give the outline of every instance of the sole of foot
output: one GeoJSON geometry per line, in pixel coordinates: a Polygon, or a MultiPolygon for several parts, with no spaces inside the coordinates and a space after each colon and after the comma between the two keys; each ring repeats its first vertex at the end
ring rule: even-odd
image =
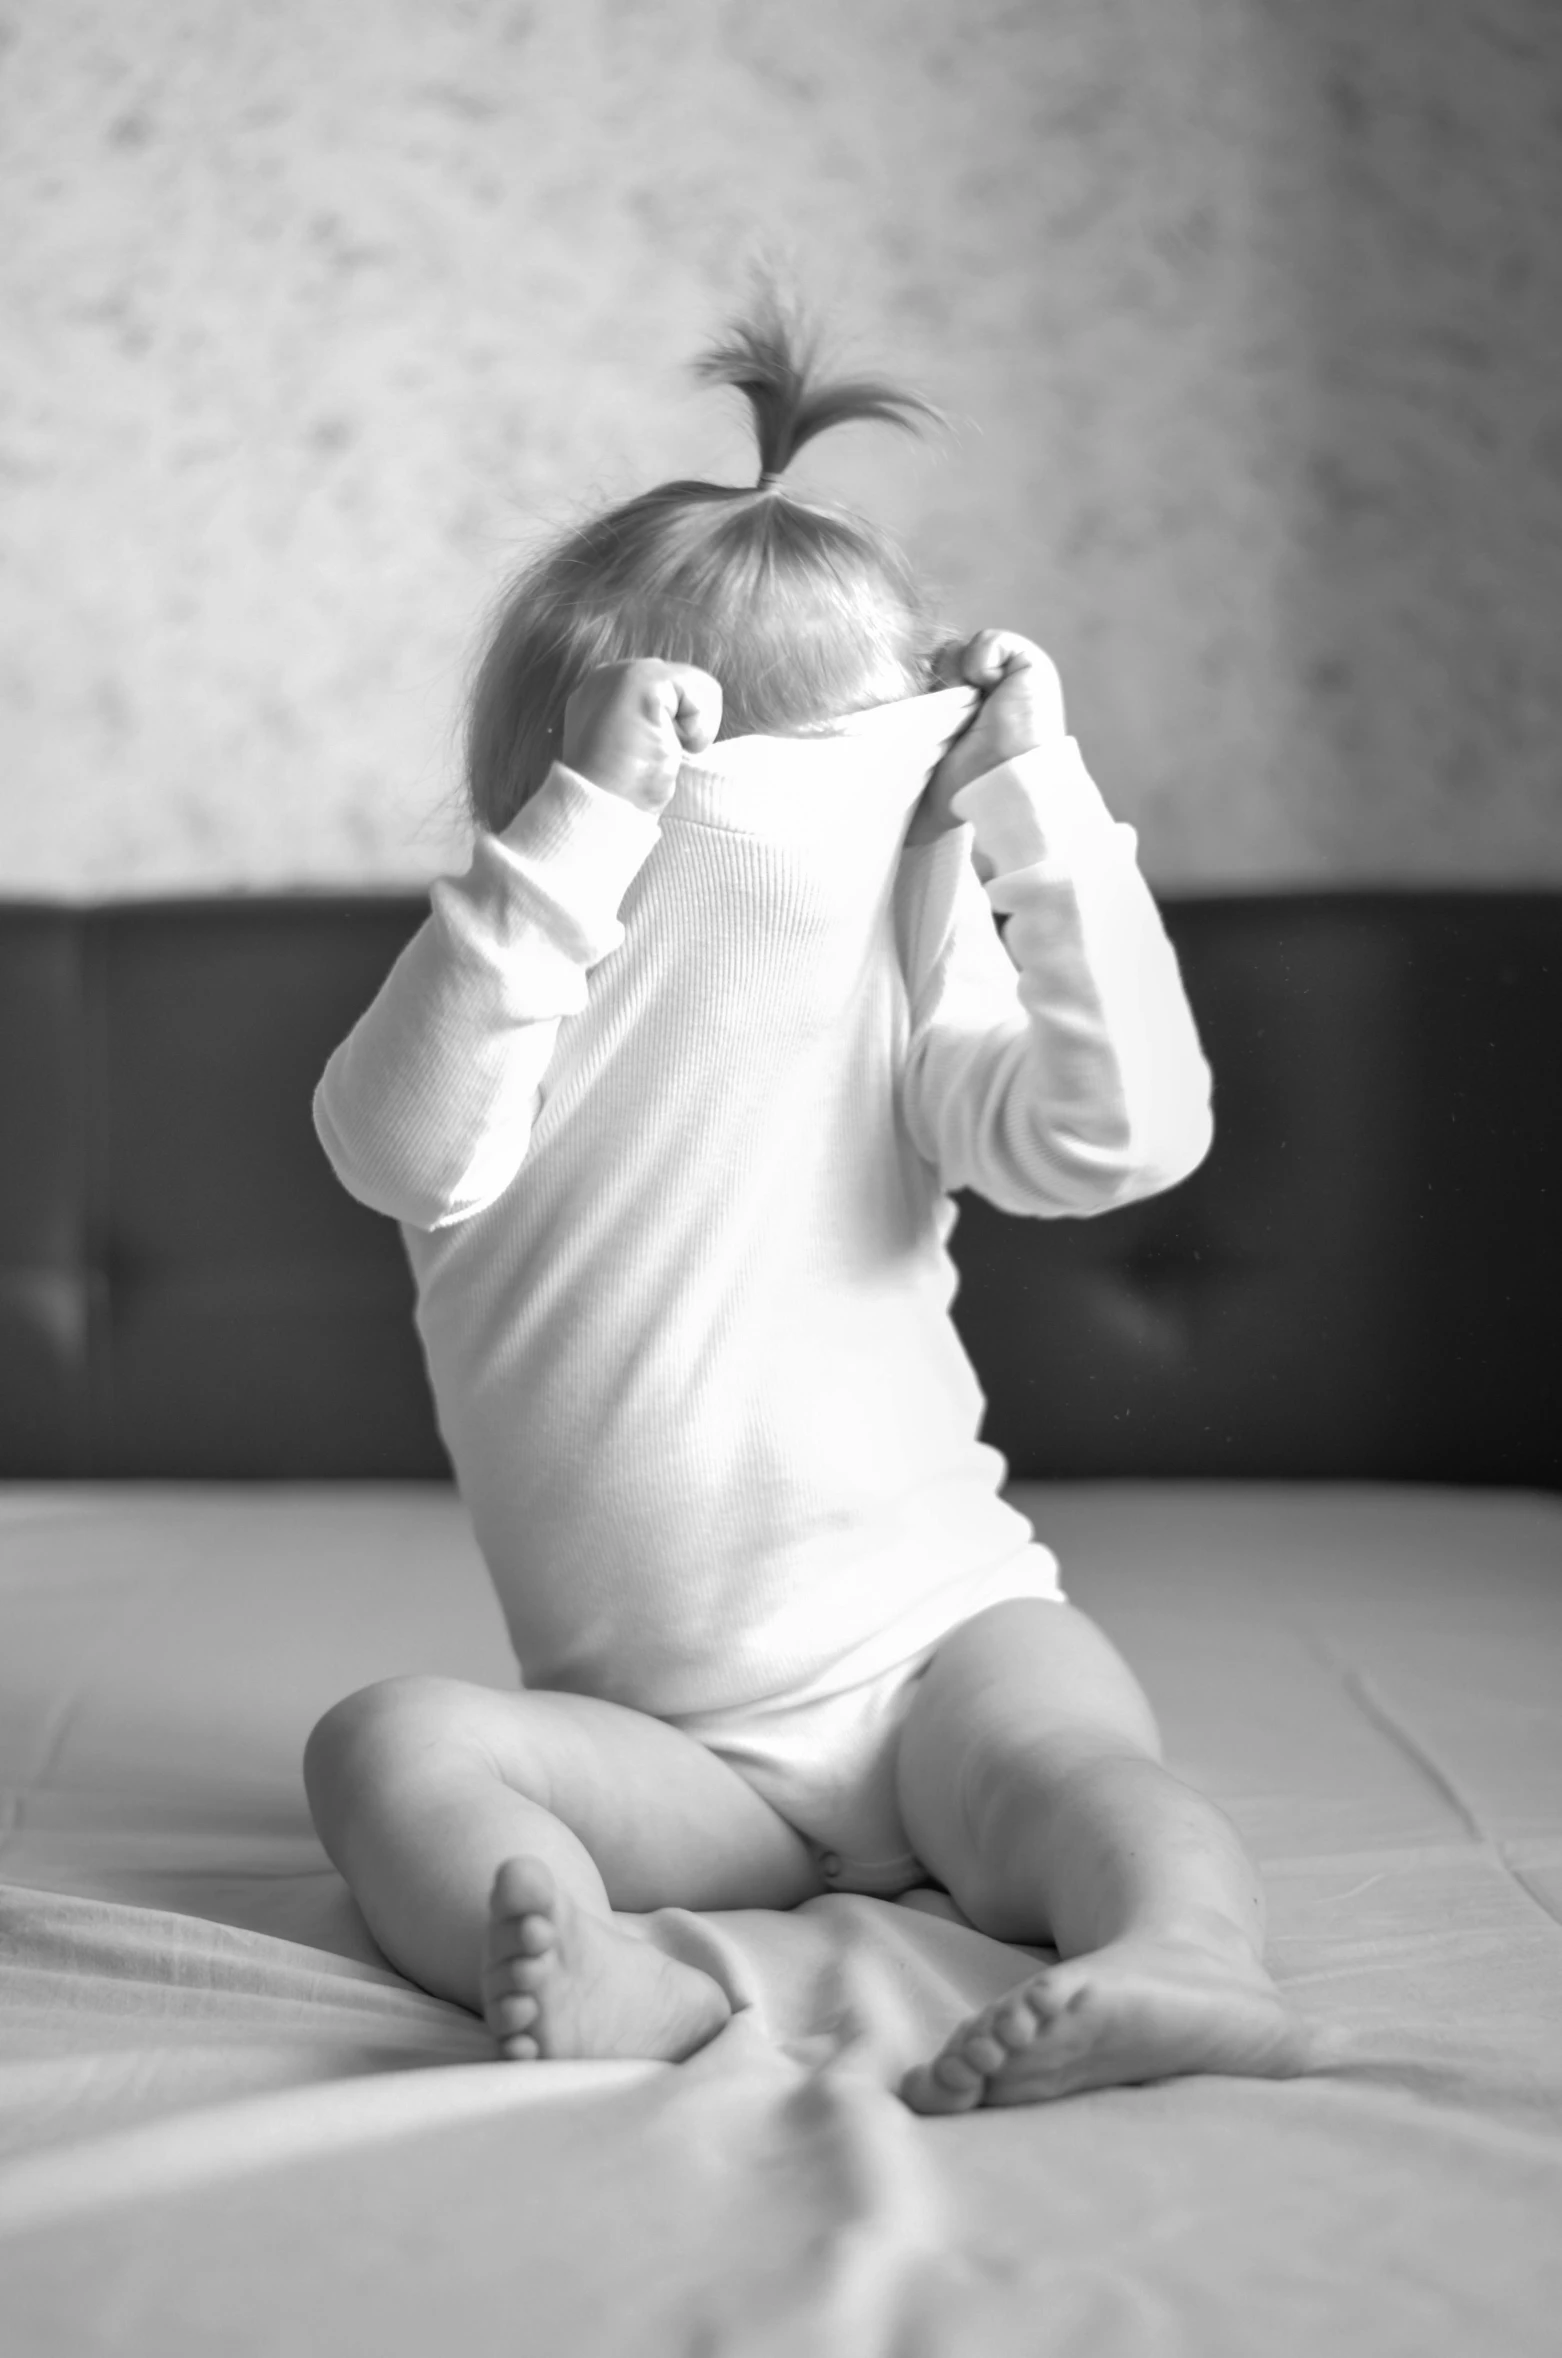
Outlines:
{"type": "Polygon", "coordinates": [[[506,2061],[622,2058],[681,2061],[712,2038],[731,2013],[726,1996],[709,1976],[667,1955],[650,1940],[572,1900],[543,1860],[522,1856],[503,1863],[495,1879],[482,1959],[481,1986],[483,2019],[506,2061]]]}
{"type": "Polygon", "coordinates": [[[1259,1963],[1181,1940],[1127,1940],[1038,1973],[962,2024],[931,2063],[918,2066],[903,2080],[900,2093],[912,2110],[927,2114],[962,2112],[978,2107],[1048,2101],[1093,2089],[1205,2073],[1272,2078],[1297,2076],[1308,2069],[1314,2053],[1313,2031],[1284,2001],[1259,1963]]]}

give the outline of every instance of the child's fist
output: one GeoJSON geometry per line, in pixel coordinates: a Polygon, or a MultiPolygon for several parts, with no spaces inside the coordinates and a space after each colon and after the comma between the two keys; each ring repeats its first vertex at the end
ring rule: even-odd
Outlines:
{"type": "Polygon", "coordinates": [[[714,740],[721,722],[723,691],[714,677],[693,665],[642,658],[602,666],[589,673],[566,702],[561,750],[564,763],[595,784],[646,811],[659,812],[671,798],[682,758],[704,751],[714,740]]]}
{"type": "Polygon", "coordinates": [[[906,841],[923,843],[959,824],[948,806],[962,787],[1019,754],[1060,740],[1064,733],[1064,706],[1059,674],[1050,657],[1034,642],[1009,632],[987,628],[964,642],[950,642],[934,657],[934,673],[942,685],[971,685],[983,692],[972,721],[944,754],[918,806],[906,841]]]}
{"type": "Polygon", "coordinates": [[[1014,633],[987,628],[964,643],[950,643],[935,657],[935,673],[948,685],[973,685],[984,693],[974,718],[941,765],[960,769],[962,784],[1022,753],[1053,742],[1064,734],[1065,722],[1062,686],[1056,666],[1040,646],[1014,633]]]}

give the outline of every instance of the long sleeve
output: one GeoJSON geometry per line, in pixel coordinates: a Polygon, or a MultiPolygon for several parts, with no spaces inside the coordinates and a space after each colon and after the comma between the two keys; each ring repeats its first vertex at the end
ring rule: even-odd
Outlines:
{"type": "Polygon", "coordinates": [[[398,959],[374,1001],[328,1062],[313,1103],[318,1134],[339,1179],[363,1203],[421,1230],[445,1228],[484,1208],[507,1188],[524,1160],[561,1021],[586,1006],[588,971],[624,939],[618,906],[659,836],[659,820],[558,764],[502,836],[480,836],[466,875],[433,885],[430,916],[398,959]]]}
{"type": "Polygon", "coordinates": [[[1047,1216],[1096,1214],[1174,1186],[1196,1168],[1212,1143],[1211,1082],[1171,944],[1137,863],[1135,830],[1111,819],[1071,737],[1003,764],[963,787],[951,804],[991,870],[984,892],[969,861],[970,836],[945,837],[946,905],[915,984],[903,1102],[910,1134],[947,1189],[970,1188],[1009,1212],[1047,1216]],[[1008,915],[1006,939],[999,941],[993,911],[1008,915]]]}

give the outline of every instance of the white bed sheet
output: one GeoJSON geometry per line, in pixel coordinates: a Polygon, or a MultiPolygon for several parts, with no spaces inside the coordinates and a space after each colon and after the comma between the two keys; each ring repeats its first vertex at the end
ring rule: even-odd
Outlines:
{"type": "Polygon", "coordinates": [[[312,1835],[298,1772],[304,1734],[335,1695],[411,1667],[512,1683],[501,1625],[458,1509],[442,1492],[384,1487],[98,1487],[0,1490],[0,2347],[11,2353],[400,2352],[875,2353],[1191,2353],[1547,2353],[1562,2340],[1562,1501],[1539,1495],[1361,1487],[1017,1486],[1078,1601],[1123,1645],[1158,1705],[1171,1761],[1227,1807],[1267,1869],[1275,1975],[1336,2042],[1328,2071],[1290,2084],[1205,2078],[929,2122],[892,2095],[901,2070],[1032,1961],[923,1906],[826,1897],[790,1915],[678,1916],[688,1953],[724,1979],[740,2011],[687,2065],[499,2065],[477,2021],[415,1990],[384,1966],[312,1835]]]}

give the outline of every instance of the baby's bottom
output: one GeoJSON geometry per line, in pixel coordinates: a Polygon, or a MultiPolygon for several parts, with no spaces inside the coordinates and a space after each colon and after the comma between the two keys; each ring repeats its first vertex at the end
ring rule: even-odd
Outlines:
{"type": "MultiPolygon", "coordinates": [[[[672,1723],[722,1759],[804,1836],[827,1890],[889,1898],[936,1879],[916,1850],[901,1812],[898,1775],[901,1733],[917,1701],[925,1673],[952,1630],[946,1629],[911,1657],[877,1674],[842,1685],[839,1668],[805,1689],[736,1710],[680,1715],[672,1723]]],[[[955,1628],[972,1622],[989,1605],[1018,1598],[1065,1606],[1055,1557],[1044,1547],[1029,1543],[1008,1560],[962,1585],[955,1628]]]]}
{"type": "Polygon", "coordinates": [[[803,1837],[824,1890],[892,1898],[931,1878],[911,1846],[899,1808],[896,1773],[899,1739],[931,1653],[844,1694],[735,1712],[692,1715],[672,1723],[732,1768],[803,1837]]]}
{"type": "Polygon", "coordinates": [[[681,1716],[670,1723],[730,1767],[803,1838],[824,1890],[891,1898],[932,1879],[913,1849],[900,1809],[897,1777],[900,1737],[936,1647],[930,1646],[910,1661],[843,1691],[794,1696],[743,1709],[681,1716]]]}

